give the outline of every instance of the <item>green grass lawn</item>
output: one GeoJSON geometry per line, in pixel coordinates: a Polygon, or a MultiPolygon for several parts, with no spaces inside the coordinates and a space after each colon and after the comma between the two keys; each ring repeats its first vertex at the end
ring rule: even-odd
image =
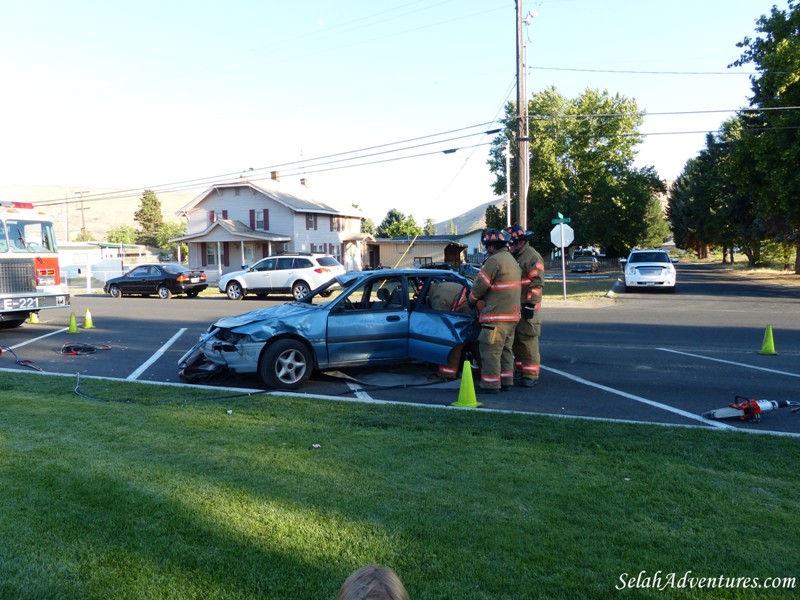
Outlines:
{"type": "Polygon", "coordinates": [[[798,590],[619,589],[624,573],[682,577],[797,577],[800,542],[800,447],[797,439],[673,427],[618,424],[486,412],[353,403],[265,395],[219,398],[223,392],[83,379],[77,396],[74,378],[0,373],[3,400],[0,434],[0,598],[226,598],[333,599],[348,573],[369,562],[393,567],[414,599],[585,598],[795,598],[798,590]]]}

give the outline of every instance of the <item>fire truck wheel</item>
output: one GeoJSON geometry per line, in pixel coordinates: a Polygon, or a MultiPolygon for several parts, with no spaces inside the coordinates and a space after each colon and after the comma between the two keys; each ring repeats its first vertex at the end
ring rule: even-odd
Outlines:
{"type": "Polygon", "coordinates": [[[118,299],[122,297],[122,293],[119,287],[115,285],[112,285],[109,289],[109,293],[113,298],[117,298],[118,299]]]}
{"type": "Polygon", "coordinates": [[[18,319],[10,320],[12,319],[4,320],[0,320],[0,329],[9,329],[18,327],[24,323],[26,319],[18,319]]]}

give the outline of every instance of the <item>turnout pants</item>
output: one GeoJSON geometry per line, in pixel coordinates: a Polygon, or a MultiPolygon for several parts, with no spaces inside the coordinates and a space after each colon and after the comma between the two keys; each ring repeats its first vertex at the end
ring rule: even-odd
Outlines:
{"type": "Polygon", "coordinates": [[[479,339],[479,347],[481,359],[481,378],[479,386],[485,389],[497,389],[513,385],[514,357],[512,350],[516,322],[494,322],[482,324],[479,339]]]}
{"type": "Polygon", "coordinates": [[[541,334],[541,320],[537,311],[532,319],[521,319],[516,326],[513,345],[514,365],[515,373],[526,379],[538,379],[540,372],[539,338],[541,334]]]}

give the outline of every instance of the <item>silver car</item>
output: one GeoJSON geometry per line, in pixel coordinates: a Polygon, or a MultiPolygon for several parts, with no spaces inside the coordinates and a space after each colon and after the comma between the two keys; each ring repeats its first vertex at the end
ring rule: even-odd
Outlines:
{"type": "Polygon", "coordinates": [[[414,360],[445,365],[453,349],[477,338],[479,328],[474,314],[434,310],[428,302],[428,292],[433,282],[452,281],[469,288],[472,282],[455,272],[420,269],[388,269],[343,274],[307,295],[302,300],[256,310],[238,316],[222,318],[211,326],[195,347],[179,360],[181,377],[191,381],[192,372],[203,372],[201,365],[237,373],[258,373],[268,386],[284,390],[297,389],[311,376],[312,372],[370,365],[397,364],[414,360]]]}

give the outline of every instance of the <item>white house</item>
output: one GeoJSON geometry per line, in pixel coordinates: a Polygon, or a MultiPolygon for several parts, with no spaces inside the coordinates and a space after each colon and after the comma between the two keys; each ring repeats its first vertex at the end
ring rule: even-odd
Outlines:
{"type": "Polygon", "coordinates": [[[277,172],[273,172],[271,181],[252,181],[245,178],[213,185],[176,212],[187,219],[187,235],[170,241],[187,243],[189,249],[188,262],[191,267],[205,269],[211,279],[252,264],[264,257],[283,252],[308,252],[333,254],[349,271],[362,269],[366,241],[372,237],[361,233],[360,223],[361,212],[354,208],[341,208],[315,198],[305,185],[281,183],[277,172]]]}

